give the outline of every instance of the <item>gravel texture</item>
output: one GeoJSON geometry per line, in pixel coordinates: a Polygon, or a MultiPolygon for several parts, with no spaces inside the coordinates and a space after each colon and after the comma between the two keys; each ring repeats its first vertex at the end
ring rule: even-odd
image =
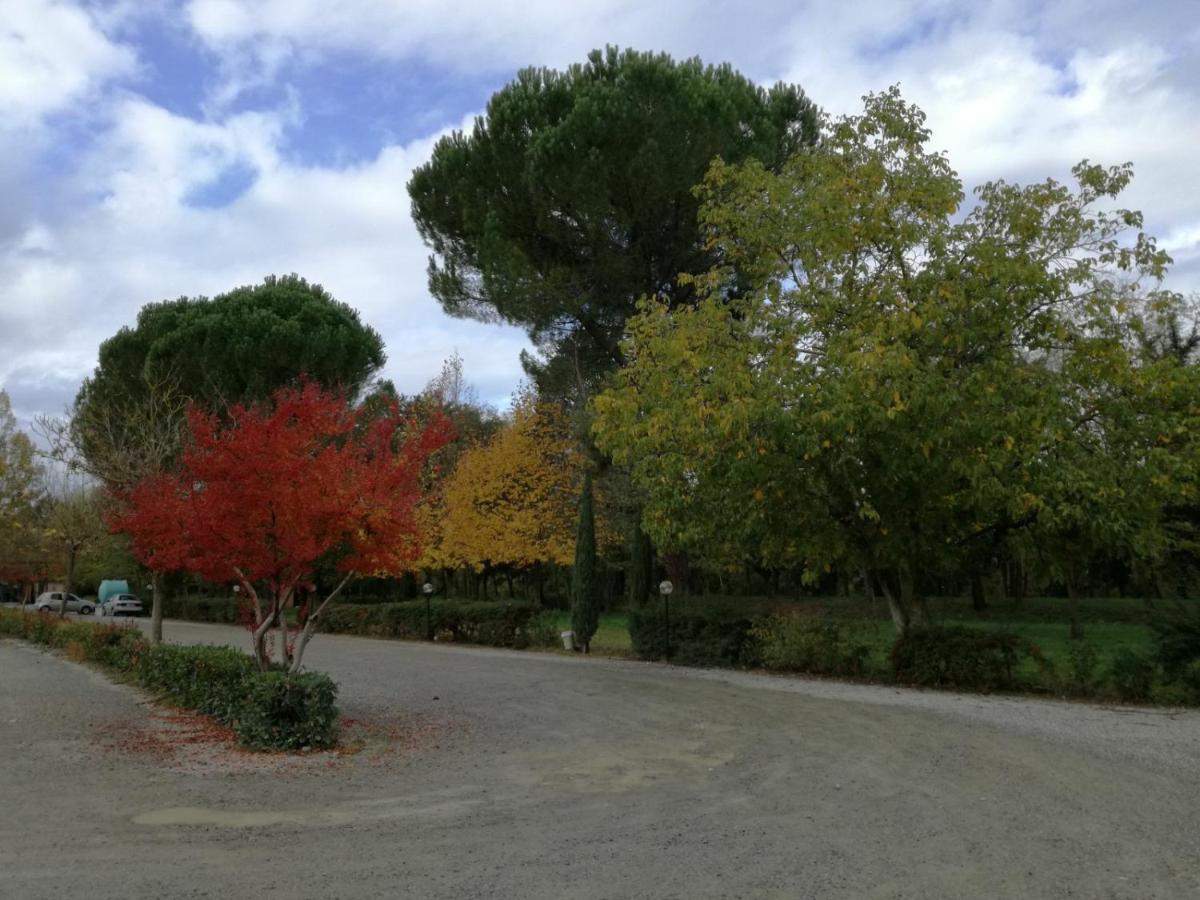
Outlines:
{"type": "MultiPolygon", "coordinates": [[[[1200,893],[1200,714],[917,691],[556,655],[321,636],[310,646],[307,663],[337,679],[357,753],[251,758],[154,708],[145,694],[27,645],[0,640],[0,897],[673,898],[1199,897],[1200,893]]],[[[245,645],[245,634],[227,626],[167,622],[169,639],[245,645]]]]}

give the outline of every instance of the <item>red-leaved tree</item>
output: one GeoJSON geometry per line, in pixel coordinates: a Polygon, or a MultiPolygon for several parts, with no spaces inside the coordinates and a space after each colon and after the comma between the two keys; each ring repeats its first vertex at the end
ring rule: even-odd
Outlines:
{"type": "Polygon", "coordinates": [[[260,667],[269,665],[268,636],[273,626],[280,628],[280,658],[295,673],[322,612],[354,576],[398,573],[419,556],[421,545],[416,509],[422,495],[422,471],[430,455],[452,438],[449,422],[438,414],[421,423],[405,419],[396,407],[366,416],[340,396],[309,383],[301,388],[279,390],[269,405],[235,406],[223,417],[192,407],[188,412],[189,439],[178,474],[151,476],[127,493],[113,527],[131,535],[134,552],[146,566],[164,571],[189,570],[212,582],[236,581],[251,602],[253,650],[260,667]],[[282,611],[313,582],[316,565],[332,563],[343,577],[320,603],[309,599],[298,635],[290,643],[282,611]]]}

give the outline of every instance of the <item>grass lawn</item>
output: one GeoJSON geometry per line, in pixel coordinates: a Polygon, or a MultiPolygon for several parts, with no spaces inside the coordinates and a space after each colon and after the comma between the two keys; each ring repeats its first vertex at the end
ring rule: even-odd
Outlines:
{"type": "MultiPolygon", "coordinates": [[[[937,622],[1000,630],[1010,630],[1031,641],[1060,669],[1066,666],[1070,647],[1067,600],[1058,598],[1029,598],[1016,608],[1009,602],[995,602],[982,612],[973,610],[968,599],[942,598],[929,602],[931,615],[937,622]]],[[[1121,647],[1149,653],[1152,648],[1152,633],[1146,622],[1152,613],[1141,599],[1115,598],[1090,598],[1082,601],[1081,610],[1085,637],[1096,653],[1098,667],[1104,668],[1113,654],[1121,647]]],[[[802,601],[781,601],[780,608],[813,615],[828,615],[861,623],[874,638],[871,664],[882,669],[888,667],[888,656],[896,635],[883,601],[872,604],[862,598],[822,598],[802,601]]],[[[594,652],[617,656],[630,656],[632,651],[625,612],[610,612],[602,615],[592,646],[594,652]]],[[[570,613],[556,610],[554,622],[558,631],[570,630],[570,613]]],[[[1027,662],[1020,674],[1032,677],[1035,673],[1033,663],[1027,662]]]]}
{"type": "MultiPolygon", "coordinates": [[[[627,617],[623,612],[601,614],[597,632],[592,641],[591,647],[593,652],[615,656],[632,656],[632,650],[627,617]]],[[[553,611],[555,628],[559,632],[571,630],[571,619],[569,611],[553,611]]]]}

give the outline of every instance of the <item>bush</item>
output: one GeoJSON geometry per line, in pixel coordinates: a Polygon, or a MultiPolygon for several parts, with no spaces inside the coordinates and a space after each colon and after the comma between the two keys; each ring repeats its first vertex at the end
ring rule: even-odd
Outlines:
{"type": "Polygon", "coordinates": [[[1067,660],[1068,667],[1067,682],[1067,689],[1071,692],[1083,695],[1093,694],[1096,690],[1098,659],[1095,649],[1083,640],[1074,640],[1070,642],[1067,660]]]}
{"type": "Polygon", "coordinates": [[[866,672],[871,649],[866,636],[860,632],[856,634],[852,626],[842,622],[780,615],[766,617],[754,628],[753,635],[759,645],[759,653],[763,667],[773,670],[832,675],[861,676],[866,672]]]}
{"type": "Polygon", "coordinates": [[[127,676],[144,687],[160,692],[176,705],[210,715],[225,724],[233,726],[240,744],[252,749],[271,750],[331,747],[337,739],[336,685],[325,675],[316,673],[290,675],[280,672],[260,672],[251,656],[229,647],[152,644],[135,628],[64,621],[56,617],[0,610],[0,635],[18,637],[65,650],[71,658],[95,662],[127,676]]]}
{"type": "Polygon", "coordinates": [[[194,621],[232,624],[238,622],[238,601],[231,597],[170,597],[163,600],[163,617],[194,621]]]}
{"type": "Polygon", "coordinates": [[[1156,668],[1154,660],[1149,657],[1126,648],[1120,648],[1113,656],[1110,663],[1109,678],[1115,692],[1122,701],[1133,702],[1149,700],[1155,680],[1156,668]]]}
{"type": "Polygon", "coordinates": [[[338,733],[336,699],[337,687],[328,676],[318,673],[289,674],[280,672],[260,673],[250,681],[234,729],[240,744],[252,749],[263,750],[327,749],[336,743],[338,733]]]}
{"type": "Polygon", "coordinates": [[[757,666],[761,660],[759,644],[754,632],[757,619],[761,617],[762,611],[752,606],[700,600],[683,600],[671,604],[670,613],[669,655],[667,626],[662,604],[652,602],[629,612],[629,630],[634,654],[640,658],[651,660],[668,658],[683,665],[716,666],[745,668],[757,666]]]}
{"type": "Polygon", "coordinates": [[[430,600],[427,620],[426,600],[419,600],[380,604],[342,604],[329,607],[317,622],[322,632],[421,640],[428,638],[430,626],[435,640],[515,648],[543,645],[547,640],[546,624],[540,608],[532,604],[495,601],[430,600]]]}
{"type": "Polygon", "coordinates": [[[1200,603],[1194,602],[1188,604],[1181,604],[1174,610],[1152,620],[1150,624],[1154,634],[1157,660],[1165,671],[1173,675],[1178,674],[1200,659],[1200,603]]]}
{"type": "Polygon", "coordinates": [[[892,670],[898,682],[914,685],[984,691],[1013,689],[1016,685],[1014,673],[1017,664],[1023,655],[1033,655],[1035,650],[1015,634],[980,630],[959,626],[929,625],[912,629],[896,640],[891,653],[892,670]]]}
{"type": "Polygon", "coordinates": [[[143,685],[164,691],[176,704],[213,716],[224,724],[231,724],[239,718],[247,694],[256,678],[262,675],[250,656],[230,647],[155,645],[147,644],[136,657],[134,674],[143,685]]]}

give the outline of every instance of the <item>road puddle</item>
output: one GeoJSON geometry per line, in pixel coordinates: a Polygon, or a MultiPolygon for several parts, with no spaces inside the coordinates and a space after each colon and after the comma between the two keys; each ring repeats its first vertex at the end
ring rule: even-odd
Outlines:
{"type": "Polygon", "coordinates": [[[190,807],[172,807],[145,812],[133,817],[132,822],[139,825],[166,826],[211,826],[233,828],[260,827],[281,824],[294,824],[304,822],[306,817],[302,813],[271,811],[236,811],[190,807]]]}

